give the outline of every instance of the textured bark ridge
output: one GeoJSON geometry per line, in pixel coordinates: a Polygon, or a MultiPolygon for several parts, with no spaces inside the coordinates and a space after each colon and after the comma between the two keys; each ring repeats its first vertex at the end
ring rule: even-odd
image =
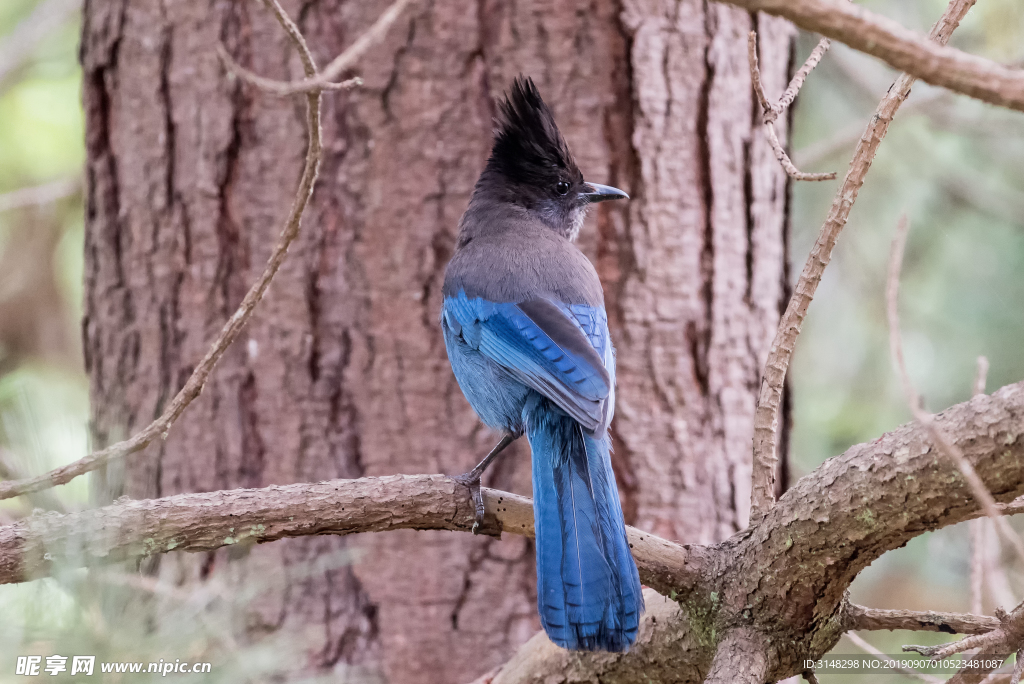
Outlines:
{"type": "MultiPolygon", "coordinates": [[[[721,541],[745,524],[749,484],[749,437],[758,376],[785,292],[786,181],[759,129],[746,66],[745,37],[754,20],[744,11],[695,1],[581,5],[480,1],[473,5],[419,3],[360,63],[363,88],[324,96],[324,163],[302,233],[247,330],[221,362],[202,394],[166,439],[96,478],[99,501],[397,473],[457,473],[469,468],[497,439],[480,426],[450,374],[436,322],[442,277],[458,220],[489,149],[493,99],[519,71],[537,79],[588,178],[624,187],[635,198],[627,207],[600,207],[580,241],[602,273],[620,366],[615,463],[630,523],[686,543],[721,541]]],[[[267,258],[303,163],[303,100],[265,96],[224,75],[215,52],[220,40],[240,63],[265,76],[284,79],[301,76],[300,64],[270,15],[257,3],[98,2],[86,2],[82,49],[88,157],[84,339],[97,447],[122,438],[149,422],[180,385],[267,258]]],[[[163,555],[150,569],[184,584],[229,563],[239,581],[268,569],[304,566],[323,554],[354,546],[367,550],[360,563],[280,584],[252,608],[251,631],[301,631],[312,670],[353,664],[400,683],[468,680],[504,661],[537,630],[532,543],[407,530],[377,536],[300,538],[250,550],[163,555]]],[[[351,43],[387,5],[325,0],[287,4],[322,65],[351,43]]],[[[762,74],[771,95],[785,85],[792,29],[779,19],[761,18],[762,74]]],[[[486,484],[529,494],[528,448],[522,443],[497,465],[486,484]]]]}

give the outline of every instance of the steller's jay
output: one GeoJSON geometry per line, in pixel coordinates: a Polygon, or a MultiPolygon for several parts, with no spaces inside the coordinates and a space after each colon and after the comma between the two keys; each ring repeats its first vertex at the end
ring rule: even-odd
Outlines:
{"type": "Polygon", "coordinates": [[[615,362],[599,278],[592,264],[573,244],[590,203],[629,197],[616,188],[586,182],[533,81],[520,75],[499,107],[499,121],[492,152],[459,225],[456,249],[446,271],[441,322],[450,363],[464,395],[483,422],[505,436],[475,469],[455,479],[470,488],[477,508],[477,526],[484,518],[479,476],[499,452],[525,432],[531,445],[538,587],[538,608],[543,628],[554,643],[571,650],[626,651],[635,640],[643,607],[640,580],[630,551],[610,457],[608,429],[614,410],[615,362]]]}

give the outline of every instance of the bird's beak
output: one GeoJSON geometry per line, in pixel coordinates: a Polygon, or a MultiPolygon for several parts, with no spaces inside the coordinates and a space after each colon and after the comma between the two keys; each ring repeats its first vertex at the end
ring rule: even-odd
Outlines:
{"type": "Polygon", "coordinates": [[[624,199],[629,199],[629,195],[622,190],[609,186],[587,182],[584,187],[588,190],[580,195],[589,203],[595,203],[609,200],[624,199]]]}

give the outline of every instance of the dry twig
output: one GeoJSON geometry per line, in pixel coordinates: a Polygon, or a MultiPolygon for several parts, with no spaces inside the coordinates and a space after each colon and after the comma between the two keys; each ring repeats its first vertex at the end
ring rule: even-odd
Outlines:
{"type": "MultiPolygon", "coordinates": [[[[897,110],[907,97],[916,78],[905,73],[898,77],[878,106],[858,144],[843,182],[837,191],[828,215],[802,271],[786,310],[781,319],[766,362],[754,418],[753,461],[750,521],[755,521],[766,513],[774,503],[775,472],[778,458],[775,439],[785,377],[806,314],[839,236],[844,226],[878,148],[897,110]]],[[[976,0],[951,0],[942,16],[928,34],[931,39],[942,46],[976,0]]],[[[834,8],[847,11],[847,3],[837,3],[834,8]]]]}
{"type": "Polygon", "coordinates": [[[354,43],[317,74],[311,75],[307,72],[307,77],[299,81],[279,81],[258,76],[238,65],[221,45],[217,51],[229,70],[264,90],[281,96],[300,93],[308,93],[330,90],[346,89],[361,83],[361,79],[355,78],[338,83],[332,81],[356,64],[368,49],[382,40],[391,26],[408,6],[416,0],[396,0],[354,43]]]}
{"type": "MultiPolygon", "coordinates": [[[[1024,604],[1018,606],[1009,614],[1001,610],[996,611],[1000,626],[985,634],[975,635],[947,644],[935,646],[905,645],[902,651],[915,652],[939,660],[974,649],[982,656],[1004,656],[1010,653],[1017,653],[1017,663],[1010,681],[1016,684],[1020,678],[1021,659],[1024,654],[1024,604]]],[[[995,668],[983,668],[961,669],[947,684],[963,683],[979,681],[995,668]]]]}
{"type": "Polygon", "coordinates": [[[0,85],[28,62],[39,43],[50,34],[69,20],[72,15],[79,10],[81,4],[80,0],[45,0],[36,5],[30,14],[18,24],[14,28],[0,43],[0,85]]]}
{"type": "MultiPolygon", "coordinates": [[[[30,506],[37,509],[67,513],[67,508],[63,503],[53,492],[45,491],[28,494],[26,498],[30,506]]],[[[23,472],[14,454],[0,447],[0,478],[7,480],[13,480],[23,477],[23,472]]]]}
{"type": "Polygon", "coordinates": [[[886,291],[890,346],[893,363],[897,370],[909,408],[917,421],[926,428],[934,444],[952,461],[956,464],[974,497],[988,516],[992,519],[1003,539],[1013,547],[1020,560],[1024,564],[1024,543],[1012,529],[986,486],[962,452],[936,423],[935,416],[922,408],[920,395],[916,392],[906,368],[903,352],[899,325],[898,300],[900,273],[909,225],[905,214],[899,221],[896,236],[893,241],[888,270],[886,291]]]}
{"type": "MultiPolygon", "coordinates": [[[[986,524],[984,519],[970,521],[969,526],[971,545],[970,578],[970,598],[971,612],[978,614],[983,613],[983,602],[985,571],[985,557],[984,540],[986,528],[986,524]]],[[[984,395],[989,364],[986,356],[978,356],[977,361],[977,368],[973,391],[973,396],[984,395]]]]}
{"type": "MultiPolygon", "coordinates": [[[[893,671],[900,673],[912,678],[932,684],[938,684],[942,681],[938,678],[928,675],[912,669],[897,666],[892,668],[893,671]]],[[[869,654],[879,656],[885,656],[883,653],[854,632],[849,632],[844,635],[859,648],[869,654]]]]}
{"type": "Polygon", "coordinates": [[[817,64],[829,46],[829,40],[823,37],[805,63],[796,73],[777,104],[772,104],[768,101],[761,82],[757,53],[757,37],[755,31],[750,31],[748,37],[748,57],[753,87],[762,109],[762,120],[765,126],[766,135],[776,157],[788,175],[796,180],[811,181],[833,180],[836,176],[836,172],[822,173],[806,173],[799,171],[793,163],[779,140],[774,124],[780,114],[784,112],[794,100],[806,77],[817,64]]]}
{"type": "MultiPolygon", "coordinates": [[[[299,233],[301,218],[312,192],[317,175],[322,151],[322,139],[320,125],[320,90],[307,93],[307,113],[308,143],[304,166],[295,198],[283,230],[263,272],[247,293],[239,307],[226,323],[209,350],[197,366],[183,387],[169,403],[162,415],[133,437],[90,454],[72,463],[39,476],[0,483],[0,499],[35,492],[68,482],[111,461],[139,451],[159,437],[165,437],[177,418],[201,392],[206,381],[219,359],[245,326],[257,305],[261,300],[285,258],[289,247],[299,233]]],[[[310,51],[298,29],[275,0],[268,0],[268,4],[298,50],[307,76],[314,77],[317,73],[310,51]]]]}
{"type": "Polygon", "coordinates": [[[21,188],[0,195],[0,212],[29,207],[45,205],[75,194],[81,190],[81,178],[76,177],[58,180],[43,184],[21,188]]]}
{"type": "Polygon", "coordinates": [[[318,72],[304,37],[276,0],[264,0],[294,44],[302,61],[306,79],[281,91],[278,83],[257,76],[231,62],[240,78],[276,93],[286,92],[305,93],[307,100],[308,144],[304,166],[296,196],[277,244],[263,272],[247,293],[239,307],[225,325],[207,353],[199,363],[183,387],[168,405],[162,415],[133,437],[90,454],[72,463],[39,476],[0,483],[0,500],[64,484],[111,461],[139,451],[159,437],[164,437],[180,415],[199,394],[217,362],[245,326],[286,257],[289,246],[298,235],[302,215],[312,194],[322,153],[322,138],[320,126],[320,98],[323,90],[348,85],[330,83],[331,79],[352,66],[370,47],[381,39],[400,13],[413,0],[399,0],[383,14],[373,26],[332,62],[322,74],[318,72]]]}
{"type": "Polygon", "coordinates": [[[999,622],[996,618],[983,615],[959,613],[923,612],[898,609],[881,609],[869,608],[855,604],[847,604],[844,613],[844,628],[848,631],[908,630],[913,631],[932,631],[948,633],[975,634],[987,633],[999,626],[999,622]]]}

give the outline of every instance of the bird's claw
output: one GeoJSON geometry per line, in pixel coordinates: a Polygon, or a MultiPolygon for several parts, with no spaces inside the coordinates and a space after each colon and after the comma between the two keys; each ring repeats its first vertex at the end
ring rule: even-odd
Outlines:
{"type": "Polygon", "coordinates": [[[481,533],[484,521],[485,511],[481,488],[481,474],[471,471],[460,475],[451,477],[454,481],[468,488],[475,507],[475,520],[472,529],[473,535],[481,533]]]}

